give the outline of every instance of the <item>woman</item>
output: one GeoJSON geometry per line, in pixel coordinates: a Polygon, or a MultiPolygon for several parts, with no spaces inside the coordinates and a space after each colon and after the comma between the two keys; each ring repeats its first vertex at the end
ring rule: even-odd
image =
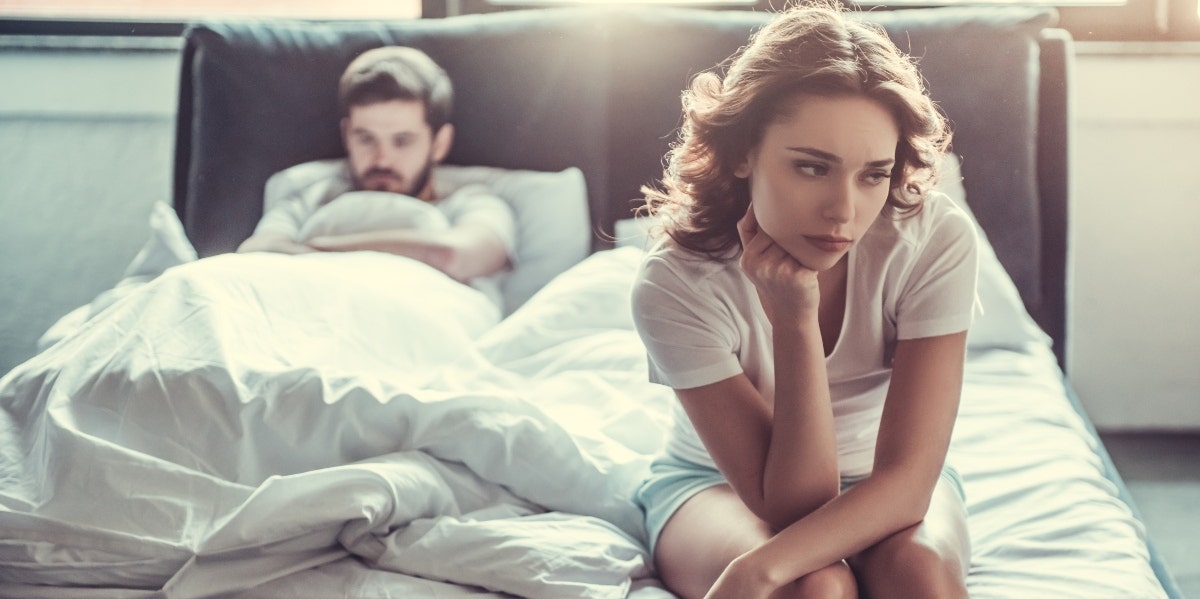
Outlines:
{"type": "Polygon", "coordinates": [[[847,18],[838,7],[809,6],[782,12],[734,56],[724,77],[702,73],[684,94],[684,126],[669,157],[661,191],[647,190],[649,211],[663,223],[665,235],[646,256],[633,292],[635,321],[647,348],[652,380],[673,387],[679,401],[667,446],[638,492],[660,576],[672,590],[684,598],[899,597],[965,597],[969,550],[961,485],[953,469],[944,464],[960,396],[966,336],[975,305],[976,242],[969,218],[942,195],[926,194],[949,139],[944,119],[929,100],[914,65],[881,32],[847,18]]]}

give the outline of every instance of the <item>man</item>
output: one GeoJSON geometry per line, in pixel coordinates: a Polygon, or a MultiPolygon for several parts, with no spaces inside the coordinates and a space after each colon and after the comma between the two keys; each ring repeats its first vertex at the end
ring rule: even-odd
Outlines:
{"type": "Polygon", "coordinates": [[[508,205],[481,186],[467,186],[439,198],[436,166],[448,155],[455,131],[449,121],[452,101],[452,86],[445,72],[423,52],[409,47],[384,47],[365,52],[349,64],[339,83],[339,101],[342,109],[341,132],[347,159],[304,163],[279,172],[266,185],[267,211],[251,236],[240,245],[237,252],[267,251],[294,254],[318,251],[375,250],[409,257],[433,266],[461,283],[495,275],[509,268],[515,242],[515,220],[508,205]],[[375,230],[298,239],[298,233],[315,211],[346,193],[356,191],[387,192],[409,196],[435,206],[445,214],[451,226],[440,230],[406,228],[375,230]]]}

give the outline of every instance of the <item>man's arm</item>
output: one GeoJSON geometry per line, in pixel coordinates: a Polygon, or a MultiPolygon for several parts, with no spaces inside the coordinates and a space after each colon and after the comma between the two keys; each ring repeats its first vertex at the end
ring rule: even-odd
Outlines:
{"type": "Polygon", "coordinates": [[[438,269],[452,278],[464,282],[475,277],[496,274],[509,266],[509,260],[506,248],[494,231],[489,227],[467,222],[443,231],[430,231],[406,229],[395,229],[351,234],[316,237],[308,241],[311,248],[320,251],[357,251],[368,250],[384,252],[413,258],[438,269]]]}
{"type": "Polygon", "coordinates": [[[236,251],[240,253],[255,252],[273,252],[287,254],[301,254],[316,251],[313,247],[293,241],[290,236],[281,234],[260,234],[251,236],[240,244],[236,251]]]}
{"type": "Polygon", "coordinates": [[[264,190],[264,212],[250,237],[241,243],[237,249],[239,253],[264,251],[286,254],[302,254],[317,251],[304,243],[296,241],[305,224],[326,198],[334,197],[345,184],[340,174],[345,168],[343,161],[332,161],[325,160],[304,163],[287,168],[274,174],[267,180],[264,190]]]}

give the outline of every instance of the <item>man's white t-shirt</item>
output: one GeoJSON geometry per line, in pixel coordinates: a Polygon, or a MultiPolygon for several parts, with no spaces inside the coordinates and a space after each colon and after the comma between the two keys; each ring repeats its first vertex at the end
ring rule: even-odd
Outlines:
{"type": "MultiPolygon", "coordinates": [[[[977,241],[970,218],[947,197],[932,192],[919,212],[910,216],[881,215],[849,253],[845,310],[840,337],[826,361],[842,478],[856,478],[869,474],[873,466],[875,442],[891,372],[892,353],[898,340],[938,336],[968,330],[976,307],[977,241]]],[[[633,292],[634,321],[648,352],[650,380],[677,389],[696,388],[744,373],[768,403],[773,403],[775,384],[771,326],[763,311],[755,289],[735,259],[714,261],[681,248],[666,238],[649,251],[640,268],[633,292]]],[[[716,468],[678,400],[673,407],[674,426],[664,448],[669,454],[694,463],[716,468]]]]}
{"type": "MultiPolygon", "coordinates": [[[[276,173],[267,181],[264,194],[264,214],[254,230],[254,235],[284,235],[298,242],[304,242],[300,237],[306,225],[320,209],[354,189],[348,161],[342,158],[303,163],[276,173]]],[[[516,265],[516,223],[511,207],[484,185],[476,184],[460,185],[449,182],[436,166],[431,174],[435,200],[429,203],[444,215],[451,227],[467,221],[490,228],[501,242],[512,265],[516,265]]],[[[469,283],[502,306],[500,289],[505,273],[472,279],[469,283]]]]}

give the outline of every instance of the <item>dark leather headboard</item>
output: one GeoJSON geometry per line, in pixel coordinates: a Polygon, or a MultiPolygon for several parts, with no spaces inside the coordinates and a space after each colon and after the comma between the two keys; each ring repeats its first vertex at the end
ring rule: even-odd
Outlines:
{"type": "MultiPolygon", "coordinates": [[[[631,8],[611,9],[560,8],[435,19],[367,23],[231,22],[196,24],[186,32],[178,118],[174,202],[186,231],[202,256],[230,251],[251,232],[260,215],[263,184],[273,172],[299,162],[343,155],[337,129],[336,82],[346,63],[366,49],[387,44],[412,45],[427,52],[446,69],[456,86],[456,141],[448,163],[545,170],[578,166],[587,179],[596,248],[606,247],[605,234],[638,203],[640,187],[661,175],[662,160],[680,120],[679,94],[692,75],[711,68],[734,52],[770,16],[753,12],[631,8]]],[[[1066,243],[1069,39],[1062,30],[1046,29],[1055,18],[1052,10],[1016,8],[940,8],[866,13],[861,17],[883,25],[901,48],[916,57],[933,96],[953,122],[955,152],[961,156],[968,200],[1035,317],[1054,339],[1061,358],[1064,331],[1066,243]]]]}

